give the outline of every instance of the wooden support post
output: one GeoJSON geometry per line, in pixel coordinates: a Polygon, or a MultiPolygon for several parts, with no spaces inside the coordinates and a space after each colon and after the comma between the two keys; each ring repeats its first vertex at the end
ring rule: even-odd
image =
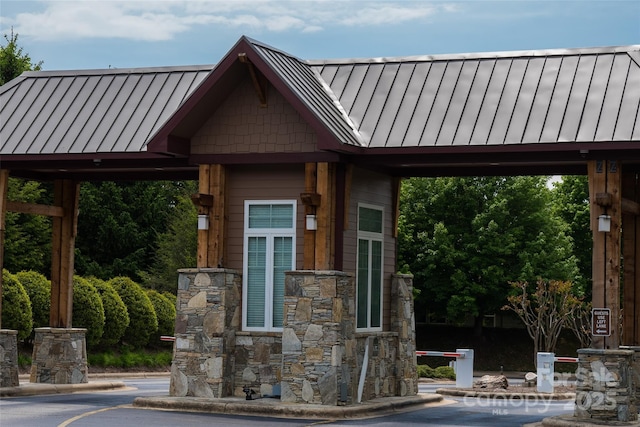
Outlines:
{"type": "Polygon", "coordinates": [[[335,214],[335,165],[323,162],[317,164],[317,192],[320,196],[320,204],[317,209],[317,229],[315,239],[315,270],[329,270],[333,268],[334,244],[335,235],[333,231],[335,224],[333,217],[335,214]]]}
{"type": "Polygon", "coordinates": [[[622,178],[623,214],[622,218],[623,236],[623,294],[622,307],[623,315],[621,345],[640,346],[640,269],[637,264],[640,260],[640,219],[639,212],[631,209],[624,209],[626,199],[627,205],[636,204],[640,199],[640,186],[637,173],[623,173],[622,178]]]}
{"type": "Polygon", "coordinates": [[[398,226],[400,214],[400,202],[401,194],[402,178],[394,178],[392,192],[393,190],[394,215],[393,220],[394,226],[393,233],[393,237],[396,238],[398,237],[398,226]]]}
{"type": "Polygon", "coordinates": [[[9,171],[5,169],[0,169],[0,330],[2,327],[1,323],[2,311],[2,297],[3,281],[2,274],[4,255],[5,222],[5,217],[7,200],[8,184],[9,171]]]}
{"type": "MultiPolygon", "coordinates": [[[[198,229],[197,236],[197,268],[204,268],[209,266],[208,257],[208,230],[198,229]]],[[[199,165],[199,190],[200,194],[209,194],[210,172],[210,165],[199,165]]],[[[210,207],[199,203],[198,208],[198,215],[209,215],[210,211],[210,207]]]]}
{"type": "MultiPolygon", "coordinates": [[[[305,163],[305,193],[301,195],[302,202],[305,207],[304,212],[306,222],[307,215],[316,215],[316,207],[319,203],[319,197],[316,192],[317,183],[316,178],[316,163],[305,163]]],[[[303,270],[313,270],[315,267],[315,256],[316,230],[310,230],[305,226],[304,236],[303,259],[303,270]]]]}
{"type": "Polygon", "coordinates": [[[226,194],[225,188],[226,184],[226,175],[225,166],[218,164],[210,165],[209,174],[209,189],[208,194],[213,195],[213,206],[210,210],[208,237],[208,258],[209,267],[223,267],[226,259],[226,247],[225,243],[226,229],[226,208],[225,204],[226,194]]]}
{"type": "Polygon", "coordinates": [[[222,267],[226,258],[225,232],[226,228],[226,208],[225,203],[226,173],[223,165],[215,164],[213,165],[200,165],[199,172],[199,194],[193,195],[192,200],[198,208],[198,215],[204,215],[208,218],[206,229],[198,229],[197,255],[197,268],[211,268],[222,267]]]}
{"type": "Polygon", "coordinates": [[[75,238],[77,231],[77,223],[79,192],[79,184],[70,180],[56,180],[54,184],[54,205],[63,208],[63,217],[53,217],[52,244],[51,299],[50,327],[67,328],[72,328],[73,280],[74,252],[75,238]]]}
{"type": "Polygon", "coordinates": [[[594,336],[593,343],[593,348],[610,349],[617,349],[620,344],[620,330],[619,326],[620,312],[620,273],[621,203],[621,177],[620,162],[616,161],[593,160],[588,162],[589,189],[590,197],[591,226],[593,237],[593,244],[592,303],[594,308],[610,308],[610,336],[594,336]],[[610,216],[610,232],[599,231],[598,225],[599,216],[605,214],[610,216]],[[605,198],[601,197],[604,193],[609,195],[605,198]]]}

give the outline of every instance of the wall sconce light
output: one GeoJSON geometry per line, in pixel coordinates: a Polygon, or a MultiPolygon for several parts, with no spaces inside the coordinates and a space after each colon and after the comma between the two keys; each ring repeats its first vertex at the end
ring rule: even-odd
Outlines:
{"type": "Polygon", "coordinates": [[[209,215],[205,214],[199,214],[198,217],[198,230],[208,230],[209,228],[209,215]]]}
{"type": "Polygon", "coordinates": [[[603,232],[610,232],[611,224],[611,216],[609,215],[603,214],[598,217],[598,231],[603,232]]]}
{"type": "Polygon", "coordinates": [[[317,230],[317,216],[312,214],[308,215],[306,215],[306,229],[309,230],[317,230]]]}

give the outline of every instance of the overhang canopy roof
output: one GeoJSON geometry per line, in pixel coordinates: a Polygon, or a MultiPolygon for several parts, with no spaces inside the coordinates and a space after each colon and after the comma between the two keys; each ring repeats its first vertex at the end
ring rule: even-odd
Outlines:
{"type": "MultiPolygon", "coordinates": [[[[77,178],[111,179],[122,174],[151,176],[172,172],[197,173],[198,159],[189,154],[189,140],[246,72],[247,62],[297,109],[318,135],[318,148],[347,157],[350,161],[398,175],[522,173],[577,173],[584,171],[585,159],[592,155],[599,158],[623,158],[628,162],[640,164],[640,46],[414,57],[305,61],[243,36],[216,66],[171,67],[146,69],[27,72],[0,88],[0,167],[41,177],[75,173],[77,178]]],[[[270,161],[267,155],[256,161],[270,161]]]]}

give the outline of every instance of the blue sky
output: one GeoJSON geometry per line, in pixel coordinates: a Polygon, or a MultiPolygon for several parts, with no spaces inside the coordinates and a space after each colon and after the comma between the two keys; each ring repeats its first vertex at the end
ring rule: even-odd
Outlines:
{"type": "Polygon", "coordinates": [[[388,1],[279,0],[137,1],[60,1],[0,0],[0,31],[6,35],[13,29],[19,36],[19,44],[34,62],[43,61],[43,70],[101,68],[118,68],[216,63],[243,34],[305,59],[396,56],[587,47],[640,44],[640,0],[486,1],[477,0],[438,2],[418,0],[388,1]]]}

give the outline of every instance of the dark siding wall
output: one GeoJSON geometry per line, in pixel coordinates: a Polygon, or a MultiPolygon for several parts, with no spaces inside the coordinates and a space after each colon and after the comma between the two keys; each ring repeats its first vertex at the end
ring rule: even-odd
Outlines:
{"type": "Polygon", "coordinates": [[[227,259],[224,264],[228,268],[232,268],[242,272],[243,263],[244,200],[294,200],[298,201],[296,210],[297,216],[296,245],[297,249],[296,258],[296,269],[301,269],[303,260],[304,209],[300,201],[300,193],[304,192],[304,164],[299,165],[257,166],[241,166],[227,167],[227,206],[228,210],[227,249],[227,259]]]}
{"type": "Polygon", "coordinates": [[[391,177],[360,169],[354,169],[349,207],[348,226],[344,234],[344,271],[355,274],[356,270],[357,230],[357,211],[358,203],[364,203],[384,207],[384,219],[385,223],[384,234],[384,247],[385,251],[384,264],[384,285],[383,302],[384,306],[383,321],[383,330],[389,330],[391,287],[391,274],[395,272],[396,239],[393,234],[393,217],[394,213],[393,198],[393,187],[391,177]]]}

